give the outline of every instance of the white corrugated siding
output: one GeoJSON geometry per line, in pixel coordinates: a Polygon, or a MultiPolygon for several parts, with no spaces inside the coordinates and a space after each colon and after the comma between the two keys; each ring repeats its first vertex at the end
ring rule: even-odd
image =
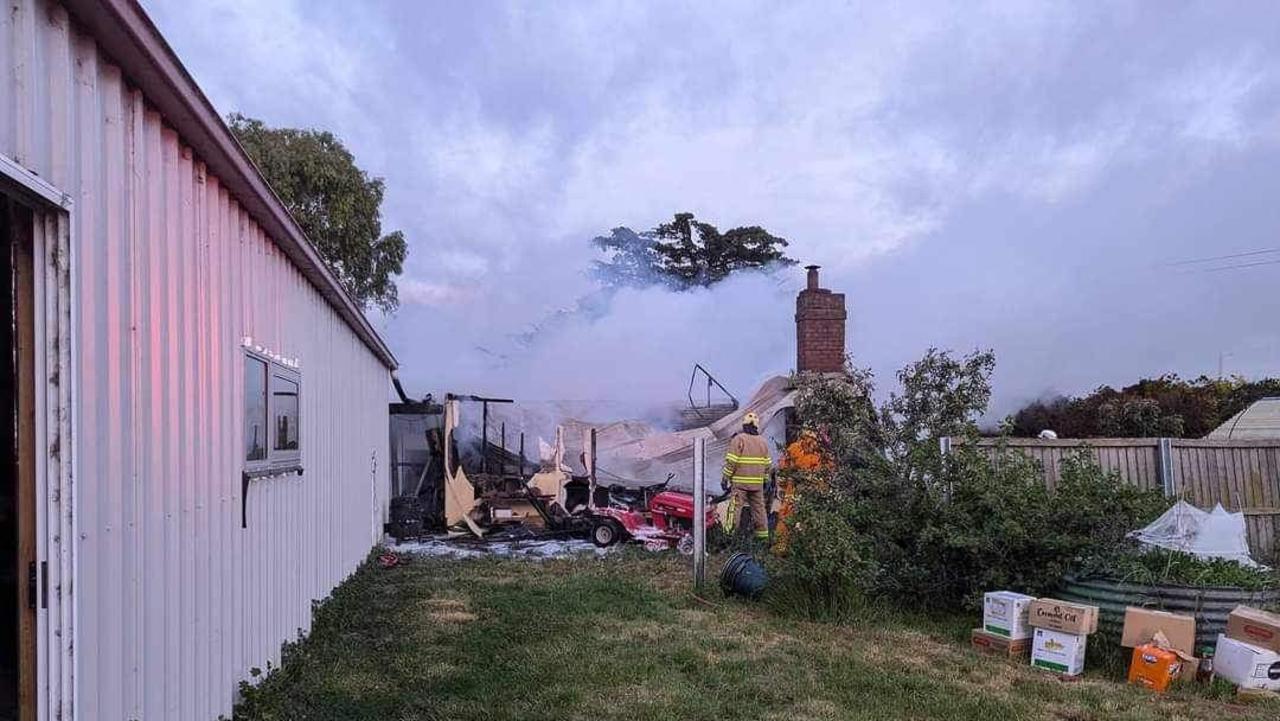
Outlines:
{"type": "Polygon", "coordinates": [[[71,231],[75,525],[73,583],[51,588],[51,596],[69,598],[74,612],[74,710],[55,679],[39,679],[49,719],[211,719],[230,710],[238,684],[253,668],[278,663],[281,644],[309,628],[312,600],[323,598],[356,567],[378,536],[387,483],[387,370],[154,112],[56,5],[36,0],[10,0],[0,18],[0,151],[72,196],[71,231]],[[240,527],[242,376],[240,339],[245,336],[276,353],[300,359],[303,386],[301,411],[304,475],[256,481],[249,488],[247,530],[240,527]]]}

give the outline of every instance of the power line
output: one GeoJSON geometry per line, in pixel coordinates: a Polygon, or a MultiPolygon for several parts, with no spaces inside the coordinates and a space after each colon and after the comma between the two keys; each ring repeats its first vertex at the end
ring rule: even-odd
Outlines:
{"type": "Polygon", "coordinates": [[[1210,268],[1206,268],[1187,271],[1183,271],[1184,274],[1195,274],[1217,272],[1242,269],[1280,264],[1280,259],[1267,260],[1248,263],[1236,264],[1210,268]]]}
{"type": "Polygon", "coordinates": [[[1242,258],[1275,253],[1280,253],[1280,247],[1278,247],[1237,253],[1175,261],[1162,264],[1168,266],[1193,265],[1191,264],[1205,263],[1242,258]]]}

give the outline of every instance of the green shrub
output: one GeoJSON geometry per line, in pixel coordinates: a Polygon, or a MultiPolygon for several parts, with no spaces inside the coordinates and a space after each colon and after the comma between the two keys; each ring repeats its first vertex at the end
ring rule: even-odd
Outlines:
{"type": "Polygon", "coordinates": [[[827,439],[836,470],[827,490],[808,492],[802,478],[788,553],[778,572],[791,584],[813,596],[808,606],[825,610],[866,599],[882,599],[904,606],[956,609],[976,606],[985,590],[1008,589],[1040,594],[1052,592],[1072,566],[1120,543],[1128,532],[1150,521],[1169,506],[1161,494],[1129,486],[1082,453],[1063,462],[1057,487],[1050,492],[1036,463],[1021,453],[958,443],[945,455],[938,444],[941,436],[977,437],[974,419],[984,411],[990,392],[989,377],[994,363],[989,354],[973,354],[959,361],[932,349],[922,360],[897,374],[903,388],[877,409],[872,402],[871,374],[856,370],[844,378],[803,379],[796,407],[800,420],[827,439]]]}
{"type": "Polygon", "coordinates": [[[804,530],[793,535],[785,561],[781,565],[781,578],[775,583],[774,600],[788,607],[789,611],[813,618],[843,618],[860,608],[866,598],[864,592],[876,576],[875,553],[867,538],[854,526],[845,506],[828,492],[807,495],[796,505],[793,519],[794,527],[804,530]]]}
{"type": "Polygon", "coordinates": [[[932,548],[938,548],[937,571],[948,583],[932,594],[944,603],[979,604],[982,593],[995,589],[1011,589],[1037,594],[1050,594],[1078,561],[1121,543],[1128,532],[1147,523],[1168,507],[1168,501],[1158,492],[1144,491],[1124,483],[1117,474],[1105,472],[1085,453],[1063,460],[1059,482],[1053,492],[1047,489],[1037,464],[1018,452],[1005,452],[990,459],[975,451],[961,452],[948,459],[950,494],[935,508],[936,521],[924,523],[919,553],[928,557],[932,548]]]}
{"type": "Polygon", "coordinates": [[[1175,584],[1200,587],[1213,586],[1225,586],[1256,590],[1280,588],[1280,576],[1274,571],[1249,567],[1234,561],[1201,559],[1186,553],[1162,549],[1143,549],[1132,543],[1124,543],[1109,549],[1101,549],[1082,560],[1077,569],[1083,576],[1096,575],[1140,585],[1175,584]]]}

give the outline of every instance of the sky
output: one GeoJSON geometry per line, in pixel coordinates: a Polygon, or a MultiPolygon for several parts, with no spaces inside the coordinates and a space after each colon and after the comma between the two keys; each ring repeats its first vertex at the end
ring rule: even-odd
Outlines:
{"type": "Polygon", "coordinates": [[[365,170],[385,179],[384,230],[403,229],[410,245],[396,315],[374,319],[400,361],[410,391],[508,394],[528,399],[680,400],[693,362],[702,362],[742,397],[762,378],[794,367],[793,294],[803,286],[803,270],[737,279],[713,290],[677,295],[658,290],[623,293],[590,317],[571,310],[593,294],[590,239],[620,225],[643,230],[685,210],[719,226],[760,225],[789,240],[791,257],[823,266],[823,285],[848,294],[848,350],[890,387],[894,370],[935,346],[960,352],[989,347],[997,356],[993,413],[1009,413],[1027,400],[1165,373],[1280,375],[1280,47],[1280,5],[1266,2],[959,3],[751,2],[344,2],[329,0],[143,0],[144,6],[220,113],[238,111],[273,125],[327,129],[342,138],[365,170]]]}

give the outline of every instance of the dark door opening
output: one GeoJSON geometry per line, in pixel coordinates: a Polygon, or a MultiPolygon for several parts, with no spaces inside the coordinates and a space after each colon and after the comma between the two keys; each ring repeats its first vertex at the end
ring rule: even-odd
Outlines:
{"type": "Polygon", "coordinates": [[[4,467],[0,483],[0,618],[4,619],[0,626],[0,721],[35,721],[35,610],[36,606],[34,432],[34,296],[31,234],[32,216],[28,209],[0,194],[0,328],[5,350],[0,360],[0,434],[4,467]]]}

